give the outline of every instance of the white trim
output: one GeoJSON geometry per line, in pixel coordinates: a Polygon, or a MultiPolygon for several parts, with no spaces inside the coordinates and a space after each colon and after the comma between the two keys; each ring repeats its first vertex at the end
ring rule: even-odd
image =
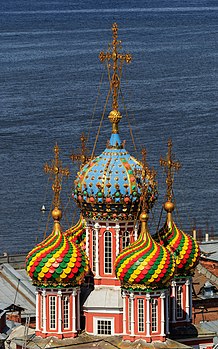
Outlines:
{"type": "MultiPolygon", "coordinates": [[[[98,325],[98,321],[111,321],[111,335],[114,335],[115,333],[115,329],[114,324],[115,320],[114,317],[93,317],[93,331],[94,335],[97,335],[104,336],[103,334],[98,334],[98,327],[97,329],[98,325]]],[[[107,336],[109,335],[107,334],[104,335],[107,336]]]]}
{"type": "Polygon", "coordinates": [[[36,326],[35,330],[38,331],[39,331],[39,298],[40,300],[40,305],[42,300],[42,299],[43,298],[39,297],[39,293],[37,289],[35,293],[36,295],[36,326]]]}
{"type": "Polygon", "coordinates": [[[129,335],[134,336],[135,332],[135,328],[134,324],[135,326],[134,309],[134,302],[135,296],[134,298],[134,293],[131,293],[129,299],[129,307],[131,307],[131,312],[130,327],[131,331],[130,329],[131,334],[129,335]]]}
{"type": "Polygon", "coordinates": [[[119,307],[121,308],[112,308],[110,309],[93,307],[87,308],[88,307],[83,307],[83,310],[88,313],[101,313],[106,314],[104,313],[115,314],[119,314],[123,313],[123,308],[119,307]]]}
{"type": "Polygon", "coordinates": [[[176,321],[176,282],[174,279],[171,283],[172,291],[172,323],[175,323],[176,321]]]}
{"type": "Polygon", "coordinates": [[[104,251],[104,275],[109,275],[113,274],[113,239],[112,232],[108,229],[109,230],[105,230],[103,234],[104,251]],[[110,248],[111,252],[110,256],[111,254],[110,260],[111,268],[111,272],[106,272],[106,264],[105,266],[106,253],[105,244],[106,246],[105,239],[106,241],[105,237],[107,233],[110,233],[110,248]]]}
{"type": "Polygon", "coordinates": [[[185,283],[186,297],[185,312],[186,310],[186,321],[189,322],[190,320],[190,301],[189,297],[190,293],[189,287],[190,289],[190,281],[188,278],[185,283]]]}
{"type": "Polygon", "coordinates": [[[161,330],[160,334],[163,336],[165,336],[165,300],[164,302],[165,298],[165,293],[163,292],[160,297],[161,301],[161,330]]]}
{"type": "Polygon", "coordinates": [[[63,295],[63,329],[65,330],[70,328],[70,300],[69,295],[63,295]],[[65,321],[66,315],[67,315],[67,319],[68,327],[65,327],[65,321]],[[66,308],[66,304],[65,303],[67,299],[67,314],[65,312],[66,308]]]}
{"type": "Polygon", "coordinates": [[[117,257],[120,251],[119,244],[119,240],[120,228],[119,224],[116,224],[115,228],[116,236],[116,255],[117,257]]]}
{"type": "Polygon", "coordinates": [[[137,329],[139,333],[144,333],[145,331],[145,323],[144,319],[145,315],[145,299],[143,298],[137,298],[137,311],[138,309],[137,314],[138,317],[137,322],[138,327],[137,329]],[[141,330],[140,331],[140,327],[142,324],[143,329],[141,330]],[[138,311],[141,310],[141,313],[138,311]]]}
{"type": "Polygon", "coordinates": [[[77,292],[74,290],[72,293],[72,332],[74,333],[78,332],[76,330],[76,296],[77,292]]]}
{"type": "Polygon", "coordinates": [[[176,319],[179,320],[183,319],[183,285],[179,284],[176,287],[176,319]],[[178,304],[178,303],[178,292],[179,290],[180,304],[178,304]]]}
{"type": "Polygon", "coordinates": [[[56,295],[49,295],[48,298],[49,315],[49,330],[51,331],[53,331],[57,330],[57,299],[56,295]],[[54,314],[54,327],[51,327],[51,315],[52,311],[54,314]],[[54,299],[54,303],[53,305],[53,301],[54,299]]]}
{"type": "Polygon", "coordinates": [[[158,303],[158,299],[156,298],[151,298],[151,333],[155,333],[159,332],[159,320],[158,303]],[[156,330],[154,330],[152,329],[153,323],[153,316],[155,319],[154,327],[156,327],[156,330]],[[154,309],[153,307],[154,304],[154,309]]]}
{"type": "Polygon", "coordinates": [[[89,239],[90,235],[89,232],[89,228],[86,224],[86,229],[85,227],[86,231],[86,254],[88,257],[89,253],[89,246],[90,244],[89,239]]]}
{"type": "Polygon", "coordinates": [[[150,318],[150,300],[151,298],[149,293],[147,293],[146,296],[146,337],[151,337],[150,330],[150,323],[151,325],[150,318]]]}
{"type": "Polygon", "coordinates": [[[127,333],[126,324],[126,320],[127,322],[126,317],[126,292],[124,291],[122,292],[123,304],[123,334],[126,334],[127,333]]]}
{"type": "Polygon", "coordinates": [[[58,300],[58,333],[61,334],[62,332],[62,301],[61,296],[62,298],[62,292],[60,290],[57,292],[58,300]]]}
{"type": "Polygon", "coordinates": [[[43,301],[42,305],[43,307],[42,322],[42,333],[46,333],[46,325],[47,321],[46,310],[46,292],[44,289],[42,292],[42,297],[43,301]]]}

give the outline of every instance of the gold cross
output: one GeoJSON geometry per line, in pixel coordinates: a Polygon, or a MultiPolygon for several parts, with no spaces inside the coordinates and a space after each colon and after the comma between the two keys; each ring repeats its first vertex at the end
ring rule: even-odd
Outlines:
{"type": "Polygon", "coordinates": [[[113,110],[118,111],[118,93],[120,86],[120,82],[123,62],[130,63],[132,58],[130,54],[122,54],[118,52],[118,48],[121,48],[121,41],[117,40],[118,36],[118,27],[116,23],[115,22],[112,26],[113,38],[112,44],[109,48],[109,52],[104,53],[102,50],[99,55],[100,61],[103,62],[106,60],[109,62],[111,59],[113,62],[113,68],[112,66],[113,72],[112,77],[110,81],[110,86],[112,92],[113,90],[113,110]],[[118,72],[119,69],[119,74],[118,72]]]}
{"type": "Polygon", "coordinates": [[[44,169],[45,173],[50,174],[52,179],[53,179],[52,190],[54,191],[53,206],[59,208],[60,202],[60,192],[62,188],[61,184],[62,180],[63,175],[64,176],[68,177],[70,173],[68,168],[63,168],[62,165],[62,161],[60,161],[59,156],[59,148],[57,144],[54,147],[54,154],[55,154],[54,158],[51,163],[50,167],[47,162],[44,166],[44,169]]]}
{"type": "Polygon", "coordinates": [[[173,161],[174,156],[172,153],[172,141],[170,138],[168,141],[168,150],[167,154],[166,159],[160,158],[160,165],[164,167],[164,170],[167,175],[166,181],[167,187],[167,195],[168,201],[172,201],[172,188],[174,179],[174,175],[175,171],[178,171],[181,167],[181,163],[177,161],[173,161]]]}
{"type": "Polygon", "coordinates": [[[148,204],[147,200],[148,196],[148,189],[150,186],[153,190],[156,186],[155,177],[156,176],[156,172],[152,169],[150,170],[147,163],[147,152],[145,148],[142,148],[141,155],[142,153],[141,169],[136,169],[134,174],[141,178],[142,196],[142,210],[143,212],[147,212],[148,210],[148,204]]]}
{"type": "Polygon", "coordinates": [[[81,167],[92,158],[86,155],[88,150],[87,149],[86,145],[87,139],[84,134],[83,132],[80,138],[81,142],[81,153],[79,154],[72,154],[70,157],[73,162],[76,161],[82,162],[81,163],[80,167],[81,167]]]}

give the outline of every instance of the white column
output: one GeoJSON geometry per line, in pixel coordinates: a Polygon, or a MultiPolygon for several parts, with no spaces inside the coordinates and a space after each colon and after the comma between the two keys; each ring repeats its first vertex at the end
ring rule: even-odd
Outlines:
{"type": "Polygon", "coordinates": [[[123,307],[123,334],[126,334],[127,333],[126,324],[126,295],[125,291],[122,291],[123,307]]]}
{"type": "Polygon", "coordinates": [[[99,277],[99,225],[97,222],[95,225],[96,241],[96,258],[95,262],[96,270],[96,277],[99,277]]]}
{"type": "Polygon", "coordinates": [[[80,331],[81,330],[80,325],[80,289],[78,289],[77,292],[77,331],[80,331]]]}
{"type": "MultiPolygon", "coordinates": [[[[46,324],[47,320],[46,311],[46,298],[47,298],[46,294],[46,290],[43,290],[42,293],[43,308],[42,311],[43,312],[42,317],[42,332],[45,333],[46,333],[46,326],[47,328],[46,324]]],[[[50,307],[50,304],[48,304],[48,307],[50,307]]]]}
{"type": "Polygon", "coordinates": [[[57,293],[58,303],[58,333],[61,334],[62,332],[62,301],[61,296],[62,298],[62,293],[60,289],[57,293]]]}
{"type": "Polygon", "coordinates": [[[186,315],[186,321],[189,322],[190,320],[190,298],[189,300],[190,294],[190,289],[189,291],[190,285],[190,281],[188,278],[185,283],[185,287],[186,293],[185,291],[186,297],[185,307],[186,315]]]}
{"type": "Polygon", "coordinates": [[[41,296],[40,298],[39,297],[39,293],[37,289],[35,293],[36,295],[36,326],[35,330],[38,331],[39,331],[39,299],[40,299],[40,304],[42,300],[41,296]]]}
{"type": "Polygon", "coordinates": [[[190,284],[189,289],[190,293],[189,297],[190,301],[189,306],[190,304],[190,309],[189,313],[190,317],[189,320],[190,318],[190,322],[192,322],[192,279],[190,276],[190,284]]]}
{"type": "Polygon", "coordinates": [[[116,224],[115,228],[116,234],[116,256],[118,256],[119,252],[119,236],[120,228],[119,224],[116,224]]]}
{"type": "Polygon", "coordinates": [[[172,323],[175,323],[176,321],[176,281],[173,280],[171,284],[172,290],[172,323]]]}
{"type": "Polygon", "coordinates": [[[150,318],[150,295],[148,292],[146,295],[146,337],[151,337],[150,330],[151,319],[150,318]]]}
{"type": "Polygon", "coordinates": [[[76,330],[76,292],[75,289],[72,293],[72,332],[74,333],[78,332],[76,330]]]}
{"type": "Polygon", "coordinates": [[[134,336],[135,334],[134,323],[135,325],[134,312],[134,294],[132,293],[130,293],[130,297],[129,297],[131,309],[131,317],[130,322],[131,336],[134,336]]]}
{"type": "Polygon", "coordinates": [[[163,291],[160,296],[161,302],[161,336],[165,336],[166,335],[165,330],[165,304],[164,305],[165,299],[165,294],[163,291]]]}
{"type": "Polygon", "coordinates": [[[89,228],[86,224],[86,229],[85,227],[86,231],[86,254],[88,257],[90,253],[89,248],[90,241],[89,240],[89,228]]]}
{"type": "Polygon", "coordinates": [[[138,236],[137,237],[138,233],[138,224],[136,224],[134,230],[134,236],[135,242],[137,240],[138,236]]]}
{"type": "Polygon", "coordinates": [[[169,334],[169,293],[167,290],[166,297],[166,334],[169,334]]]}

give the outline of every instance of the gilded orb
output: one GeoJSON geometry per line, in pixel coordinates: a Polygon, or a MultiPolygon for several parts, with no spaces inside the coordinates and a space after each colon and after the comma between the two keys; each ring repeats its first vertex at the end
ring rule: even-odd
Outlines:
{"type": "Polygon", "coordinates": [[[146,212],[142,212],[140,215],[140,221],[143,222],[147,221],[149,216],[148,215],[146,212]]]}
{"type": "Polygon", "coordinates": [[[55,221],[59,221],[61,219],[62,215],[62,213],[60,209],[56,207],[55,207],[52,212],[52,216],[55,221]]]}
{"type": "Polygon", "coordinates": [[[170,201],[166,201],[168,202],[165,202],[163,206],[164,206],[165,211],[170,212],[170,213],[173,212],[174,208],[174,204],[170,201]]]}

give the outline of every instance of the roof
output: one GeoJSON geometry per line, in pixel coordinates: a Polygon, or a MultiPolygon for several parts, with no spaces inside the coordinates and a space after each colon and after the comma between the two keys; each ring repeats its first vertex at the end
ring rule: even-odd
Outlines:
{"type": "Polygon", "coordinates": [[[120,287],[112,286],[95,286],[95,288],[91,293],[87,299],[84,304],[84,309],[89,308],[95,308],[96,310],[100,309],[111,308],[122,308],[123,306],[123,302],[122,300],[120,287]]]}
{"type": "MultiPolygon", "coordinates": [[[[186,345],[172,340],[168,339],[164,342],[156,341],[157,342],[147,343],[142,340],[138,340],[132,343],[128,341],[123,342],[121,336],[112,336],[106,337],[94,336],[83,333],[77,338],[65,339],[64,340],[53,337],[46,338],[36,337],[34,334],[31,328],[26,343],[26,349],[33,349],[46,348],[55,349],[59,347],[63,348],[72,349],[76,348],[83,349],[91,348],[95,347],[103,349],[112,349],[116,348],[125,349],[171,349],[191,349],[192,347],[186,345]]],[[[15,329],[11,335],[12,343],[14,342],[22,347],[24,343],[24,326],[20,326],[16,329],[15,329]]]]}
{"type": "Polygon", "coordinates": [[[204,242],[200,243],[200,247],[201,253],[204,257],[214,261],[217,261],[218,263],[218,241],[211,241],[207,242],[204,242]]]}
{"type": "Polygon", "coordinates": [[[20,307],[25,309],[23,315],[35,316],[35,287],[31,283],[31,281],[26,274],[25,270],[15,270],[11,265],[7,264],[2,264],[0,267],[0,308],[5,309],[13,304],[20,307]]]}

